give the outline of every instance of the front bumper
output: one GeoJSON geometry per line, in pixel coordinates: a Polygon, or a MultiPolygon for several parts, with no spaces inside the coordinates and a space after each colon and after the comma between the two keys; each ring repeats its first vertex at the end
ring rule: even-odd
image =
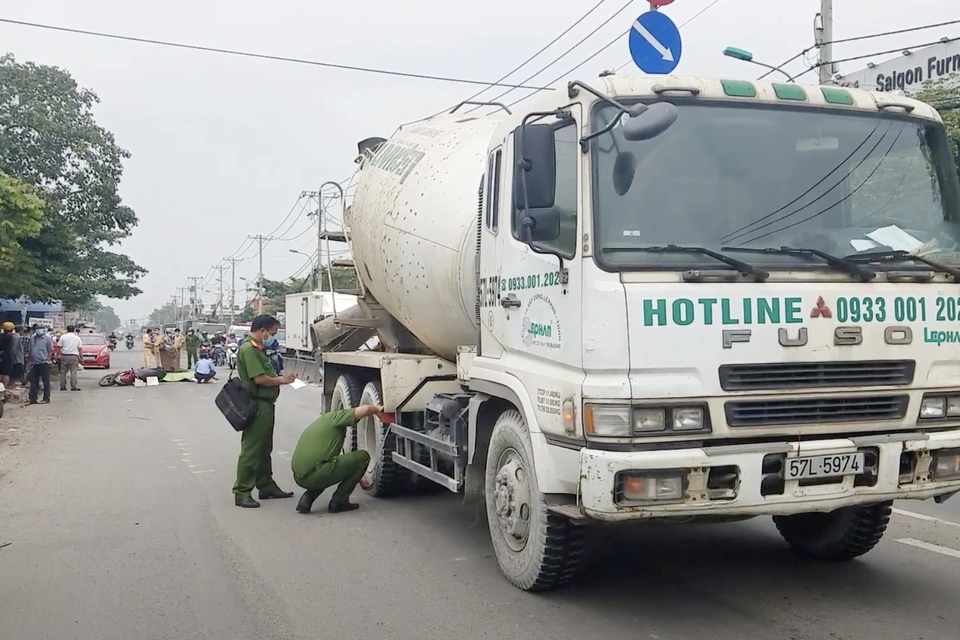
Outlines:
{"type": "Polygon", "coordinates": [[[580,512],[594,519],[610,521],[668,517],[778,515],[820,511],[827,512],[843,507],[899,499],[924,499],[960,490],[960,478],[936,482],[926,471],[936,450],[960,448],[960,429],[933,433],[886,434],[860,437],[708,447],[657,451],[625,452],[581,449],[578,500],[580,512]],[[803,484],[795,480],[782,481],[781,492],[772,494],[761,486],[770,470],[770,456],[792,457],[850,453],[869,450],[875,465],[870,477],[852,475],[831,479],[829,484],[803,484]],[[687,480],[683,497],[675,502],[634,504],[618,500],[617,477],[620,472],[684,470],[687,480]],[[903,460],[912,460],[916,464],[909,480],[901,477],[903,460]],[[708,488],[708,479],[714,484],[712,469],[718,478],[723,467],[724,486],[720,490],[708,488]]]}

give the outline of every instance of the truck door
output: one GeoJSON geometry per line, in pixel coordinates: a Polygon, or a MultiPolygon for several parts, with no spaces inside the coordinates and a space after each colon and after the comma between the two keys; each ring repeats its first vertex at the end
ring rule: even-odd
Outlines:
{"type": "MultiPolygon", "coordinates": [[[[562,256],[538,253],[520,239],[522,213],[514,205],[513,191],[520,186],[513,183],[515,161],[512,135],[507,139],[500,152],[499,188],[494,184],[497,221],[482,239],[488,241],[481,249],[481,281],[485,274],[489,281],[481,282],[486,306],[481,309],[483,333],[481,347],[484,356],[501,357],[504,369],[522,382],[533,404],[543,431],[563,434],[561,402],[569,398],[578,402],[583,378],[581,340],[581,264],[579,258],[581,179],[580,127],[577,119],[548,121],[555,129],[556,184],[553,207],[560,213],[560,233],[558,239],[539,244],[554,249],[562,256]],[[482,255],[488,246],[492,255],[482,255]]],[[[496,154],[489,159],[497,165],[496,154]]],[[[576,107],[573,115],[580,117],[576,107]]]]}

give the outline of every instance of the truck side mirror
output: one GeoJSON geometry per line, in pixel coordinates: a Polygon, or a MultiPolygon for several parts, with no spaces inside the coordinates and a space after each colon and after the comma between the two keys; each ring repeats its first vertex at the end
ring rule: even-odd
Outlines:
{"type": "Polygon", "coordinates": [[[514,131],[514,144],[516,167],[514,177],[514,207],[518,210],[548,209],[554,206],[556,182],[555,132],[550,124],[529,124],[522,125],[514,131]]]}
{"type": "Polygon", "coordinates": [[[559,211],[553,208],[547,209],[527,210],[521,221],[521,237],[526,243],[549,242],[557,240],[560,234],[560,216],[559,211]]]}

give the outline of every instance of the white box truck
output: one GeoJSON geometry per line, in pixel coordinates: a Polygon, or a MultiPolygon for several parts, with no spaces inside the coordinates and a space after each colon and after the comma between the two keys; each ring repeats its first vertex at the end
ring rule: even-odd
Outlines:
{"type": "Polygon", "coordinates": [[[377,334],[379,350],[322,353],[326,407],[378,403],[395,416],[389,425],[370,417],[350,432],[347,443],[373,455],[363,486],[375,497],[404,491],[412,476],[431,480],[484,505],[498,564],[509,581],[525,591],[555,588],[570,579],[580,559],[584,528],[594,523],[662,519],[723,521],[771,515],[787,544],[806,556],[836,562],[869,552],[886,529],[894,499],[944,499],[960,489],[960,227],[960,186],[947,133],[933,107],[905,97],[853,89],[693,77],[608,75],[540,95],[518,111],[488,116],[455,111],[403,127],[391,138],[361,142],[357,189],[347,216],[356,268],[363,287],[362,317],[338,319],[340,329],[377,334]]]}

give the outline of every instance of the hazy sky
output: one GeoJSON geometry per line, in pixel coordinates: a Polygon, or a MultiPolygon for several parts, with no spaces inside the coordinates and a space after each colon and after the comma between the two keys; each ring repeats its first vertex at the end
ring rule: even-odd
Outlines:
{"type": "MultiPolygon", "coordinates": [[[[120,194],[140,217],[140,225],[121,248],[150,272],[140,283],[145,293],[129,301],[108,301],[123,319],[142,317],[170,298],[189,276],[207,276],[207,290],[218,289],[211,267],[240,248],[248,234],[269,233],[279,225],[303,190],[315,190],[322,181],[339,180],[350,174],[357,141],[375,135],[388,136],[398,124],[428,115],[473,94],[479,87],[368,74],[94,38],[0,23],[0,48],[26,60],[62,67],[101,97],[97,118],[133,156],[126,164],[120,194]]],[[[0,17],[149,38],[346,64],[494,81],[547,43],[595,4],[596,0],[433,0],[341,2],[286,0],[272,4],[247,0],[169,0],[159,3],[101,0],[37,0],[0,5],[0,17]]],[[[813,43],[812,23],[820,0],[722,0],[682,29],[684,49],[677,73],[753,78],[763,70],[721,56],[722,48],[732,45],[751,50],[759,60],[779,64],[813,43]]],[[[840,38],[960,19],[958,0],[883,1],[835,0],[835,38],[840,38]]],[[[279,280],[301,269],[307,258],[289,253],[290,248],[312,253],[315,245],[307,217],[295,213],[277,233],[291,240],[269,243],[264,251],[264,276],[279,280]]],[[[622,33],[648,4],[637,0],[578,48],[534,79],[533,83],[546,83],[570,69],[622,33]]],[[[960,25],[837,46],[837,58],[917,45],[960,34],[960,25]]],[[[625,0],[608,0],[583,23],[510,79],[517,83],[544,66],[624,6],[625,0]]],[[[582,77],[620,66],[630,58],[625,37],[576,72],[582,77]]],[[[665,10],[679,25],[714,0],[677,0],[665,10]]],[[[257,272],[256,250],[252,247],[238,255],[251,258],[237,264],[237,276],[253,279],[257,272]]],[[[861,70],[867,61],[843,64],[842,72],[861,70]]],[[[795,72],[804,68],[800,60],[789,68],[795,72]]]]}

